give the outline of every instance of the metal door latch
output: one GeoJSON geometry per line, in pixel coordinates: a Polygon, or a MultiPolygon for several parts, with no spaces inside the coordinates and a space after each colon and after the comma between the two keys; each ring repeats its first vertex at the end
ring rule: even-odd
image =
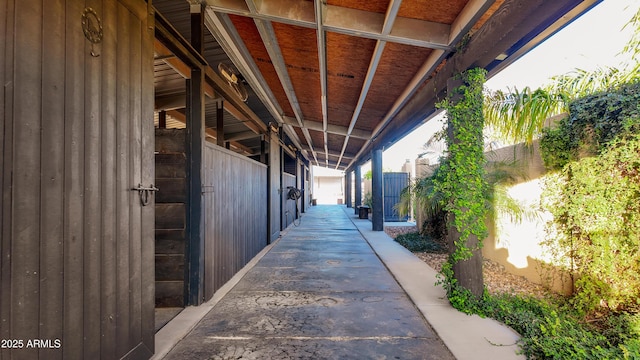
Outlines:
{"type": "Polygon", "coordinates": [[[159,191],[159,189],[152,184],[148,187],[144,187],[142,184],[138,184],[138,186],[134,188],[131,189],[131,191],[138,191],[140,198],[141,204],[142,206],[146,206],[150,203],[151,195],[155,192],[159,191]]]}

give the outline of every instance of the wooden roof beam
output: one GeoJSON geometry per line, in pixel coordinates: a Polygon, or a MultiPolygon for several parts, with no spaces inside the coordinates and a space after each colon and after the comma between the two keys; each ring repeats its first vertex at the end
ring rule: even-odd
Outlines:
{"type": "Polygon", "coordinates": [[[398,17],[390,31],[386,33],[382,32],[387,15],[332,5],[328,5],[321,1],[279,0],[255,0],[253,9],[241,0],[207,0],[207,5],[214,11],[222,13],[246,16],[267,21],[274,21],[304,27],[318,29],[320,24],[324,31],[330,31],[353,36],[423,47],[446,50],[450,50],[449,36],[451,32],[450,25],[402,17],[398,17]],[[318,24],[318,11],[322,12],[322,23],[318,24]],[[316,9],[316,4],[320,4],[321,10],[316,9]]]}
{"type": "MultiPolygon", "coordinates": [[[[285,62],[272,25],[269,21],[254,18],[254,21],[267,51],[289,101],[295,116],[301,126],[302,125],[303,117],[301,109],[291,80],[288,73],[285,62]]],[[[246,0],[246,4],[252,13],[257,13],[257,5],[263,5],[262,1],[255,4],[253,0],[246,0]]],[[[312,144],[310,135],[307,130],[303,130],[303,134],[308,144],[312,144]]],[[[314,159],[318,160],[314,150],[313,150],[314,159]]],[[[298,135],[293,132],[296,138],[298,135]]]]}
{"type": "Polygon", "coordinates": [[[225,141],[238,141],[250,139],[255,138],[262,135],[258,135],[251,131],[244,131],[244,132],[225,134],[225,141]]]}
{"type": "MultiPolygon", "coordinates": [[[[244,153],[244,155],[255,155],[252,149],[235,141],[229,141],[230,145],[244,153]]],[[[175,119],[180,122],[186,124],[186,116],[182,113],[176,110],[168,110],[167,114],[175,119]]],[[[217,139],[217,130],[210,128],[205,128],[205,135],[215,139],[217,139]]]]}
{"type": "MultiPolygon", "coordinates": [[[[385,41],[378,40],[375,47],[360,94],[358,101],[353,113],[341,151],[341,154],[344,154],[353,130],[359,117],[363,105],[365,101],[375,74],[386,43],[385,41]]],[[[402,0],[392,0],[388,6],[382,30],[382,35],[389,34],[397,17],[397,16],[402,0]]],[[[337,163],[340,164],[342,160],[342,156],[340,156],[337,163]]]]}
{"type": "MultiPolygon", "coordinates": [[[[340,152],[336,151],[333,151],[329,150],[328,155],[330,157],[338,158],[340,156],[340,152]]],[[[356,154],[346,153],[344,154],[343,155],[343,159],[346,160],[350,160],[354,158],[356,154]]],[[[302,150],[309,150],[306,146],[301,149],[302,150]]],[[[321,158],[325,159],[328,157],[322,156],[321,157],[321,158]]]]}
{"type": "MultiPolygon", "coordinates": [[[[394,103],[391,109],[373,131],[372,137],[368,139],[361,149],[356,158],[360,157],[368,146],[372,144],[380,133],[407,103],[420,87],[435,70],[437,67],[449,53],[443,50],[435,49],[414,76],[402,93],[394,103]]],[[[461,38],[469,32],[477,20],[488,10],[495,0],[471,0],[465,7],[458,17],[453,23],[449,37],[453,44],[457,43],[461,38]]],[[[349,167],[353,167],[355,159],[350,162],[349,167]]],[[[343,147],[346,148],[346,140],[343,147]]]]}
{"type": "Polygon", "coordinates": [[[322,116],[323,134],[324,150],[326,155],[328,155],[328,136],[327,132],[328,118],[327,91],[327,71],[326,48],[326,35],[323,26],[323,20],[324,16],[323,11],[323,6],[321,1],[314,1],[314,6],[316,26],[317,42],[319,66],[320,83],[321,91],[321,108],[322,116]]]}
{"type": "MultiPolygon", "coordinates": [[[[284,124],[283,113],[274,95],[268,87],[252,57],[232,23],[227,15],[214,12],[209,6],[204,20],[207,27],[246,79],[272,115],[280,124],[284,124]]],[[[300,140],[291,126],[285,125],[284,130],[297,147],[301,149],[300,140]]],[[[238,2],[234,0],[228,1],[242,7],[248,12],[248,7],[245,1],[238,2]]],[[[303,129],[306,140],[308,144],[312,144],[308,131],[303,129]]],[[[317,157],[315,152],[311,152],[317,165],[317,157]]]]}
{"type": "MultiPolygon", "coordinates": [[[[327,124],[327,133],[345,136],[347,135],[348,128],[344,126],[337,125],[331,124],[327,124]]],[[[353,129],[350,136],[354,138],[363,139],[370,139],[372,132],[364,130],[358,129],[353,129]]],[[[304,121],[303,123],[304,129],[307,129],[317,131],[324,131],[323,126],[321,123],[313,121],[304,121]]],[[[299,127],[299,125],[295,119],[288,117],[284,117],[286,125],[287,124],[295,127],[299,127]]]]}
{"type": "MultiPolygon", "coordinates": [[[[424,121],[434,115],[436,101],[446,96],[446,81],[455,74],[470,68],[481,67],[489,70],[488,79],[494,75],[567,24],[603,0],[585,0],[579,3],[572,0],[545,1],[541,0],[506,0],[495,14],[474,34],[465,51],[454,54],[430,81],[422,88],[400,109],[394,112],[395,124],[387,128],[383,124],[374,130],[373,142],[379,137],[378,141],[387,144],[396,140],[407,130],[414,128],[416,123],[424,121]],[[496,56],[508,50],[513,52],[504,60],[496,61],[496,56]],[[534,32],[539,33],[525,43],[519,42],[530,35],[534,32]],[[550,19],[550,14],[557,17],[550,19]]],[[[362,147],[355,159],[348,164],[348,170],[368,159],[367,155],[376,146],[369,140],[362,147]]]]}

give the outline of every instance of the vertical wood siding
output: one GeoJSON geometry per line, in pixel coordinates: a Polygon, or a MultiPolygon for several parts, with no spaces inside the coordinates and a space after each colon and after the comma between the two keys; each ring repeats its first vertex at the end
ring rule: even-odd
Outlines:
{"type": "Polygon", "coordinates": [[[383,173],[383,197],[384,217],[384,221],[396,222],[401,221],[408,221],[408,216],[400,217],[398,213],[394,208],[394,207],[400,200],[401,191],[409,185],[409,173],[383,173]]]}
{"type": "Polygon", "coordinates": [[[217,146],[206,143],[204,151],[204,189],[205,253],[205,277],[204,282],[205,300],[210,299],[214,293],[266,246],[267,232],[267,166],[217,146]]]}
{"type": "Polygon", "coordinates": [[[84,1],[42,0],[0,0],[0,92],[0,183],[2,187],[0,257],[0,334],[2,339],[29,339],[60,340],[59,345],[40,349],[0,350],[1,359],[89,359],[148,358],[153,352],[154,305],[153,262],[153,206],[141,207],[138,194],[129,190],[140,183],[147,185],[153,184],[153,30],[146,21],[148,9],[144,0],[88,0],[84,1]],[[93,48],[100,57],[91,56],[91,43],[84,37],[81,17],[85,6],[93,8],[102,22],[103,40],[93,48]]]}

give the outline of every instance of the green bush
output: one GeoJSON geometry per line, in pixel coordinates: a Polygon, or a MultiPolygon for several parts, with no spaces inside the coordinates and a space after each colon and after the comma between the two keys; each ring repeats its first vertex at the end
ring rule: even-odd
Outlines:
{"type": "Polygon", "coordinates": [[[585,321],[566,303],[560,298],[539,299],[506,294],[492,295],[486,293],[481,300],[469,299],[466,305],[472,312],[484,317],[490,317],[498,320],[509,326],[522,335],[520,342],[521,352],[531,359],[640,359],[640,320],[637,315],[631,315],[627,313],[613,314],[606,318],[606,323],[598,326],[585,321]]]}
{"type": "Polygon", "coordinates": [[[546,188],[543,196],[547,209],[554,215],[555,236],[547,241],[548,246],[566,249],[560,253],[569,254],[576,279],[574,303],[584,313],[611,309],[615,310],[640,307],[640,215],[640,135],[630,135],[620,139],[613,140],[608,148],[602,151],[600,156],[586,158],[567,164],[559,177],[546,188]]]}
{"type": "Polygon", "coordinates": [[[640,131],[640,82],[626,84],[617,89],[580,98],[569,105],[569,115],[561,120],[556,127],[543,129],[543,135],[540,141],[543,159],[547,167],[554,169],[560,169],[571,161],[576,161],[584,157],[598,154],[620,135],[640,131]]]}
{"type": "Polygon", "coordinates": [[[423,252],[438,253],[442,253],[446,252],[446,248],[441,244],[431,239],[430,237],[424,236],[417,232],[411,232],[413,233],[402,234],[397,236],[395,240],[397,242],[404,247],[413,252],[423,252]]]}
{"type": "Polygon", "coordinates": [[[544,243],[558,255],[557,261],[567,265],[575,278],[573,304],[584,316],[600,312],[640,309],[640,198],[640,83],[626,84],[618,89],[580,99],[571,104],[569,116],[560,122],[556,128],[545,132],[541,141],[541,150],[547,166],[562,170],[547,178],[542,199],[543,205],[555,217],[549,228],[551,235],[544,243]]]}

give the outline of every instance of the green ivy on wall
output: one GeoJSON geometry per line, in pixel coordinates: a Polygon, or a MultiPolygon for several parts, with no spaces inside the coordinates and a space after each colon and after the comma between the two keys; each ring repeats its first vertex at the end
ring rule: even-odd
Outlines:
{"type": "Polygon", "coordinates": [[[571,113],[554,128],[545,131],[540,143],[543,158],[548,167],[559,170],[547,178],[542,199],[544,207],[555,217],[549,225],[549,236],[545,243],[549,251],[556,254],[558,263],[568,263],[575,280],[575,288],[572,301],[577,310],[590,315],[614,311],[640,308],[640,213],[640,83],[631,83],[610,91],[585,97],[570,104],[571,113]]]}

